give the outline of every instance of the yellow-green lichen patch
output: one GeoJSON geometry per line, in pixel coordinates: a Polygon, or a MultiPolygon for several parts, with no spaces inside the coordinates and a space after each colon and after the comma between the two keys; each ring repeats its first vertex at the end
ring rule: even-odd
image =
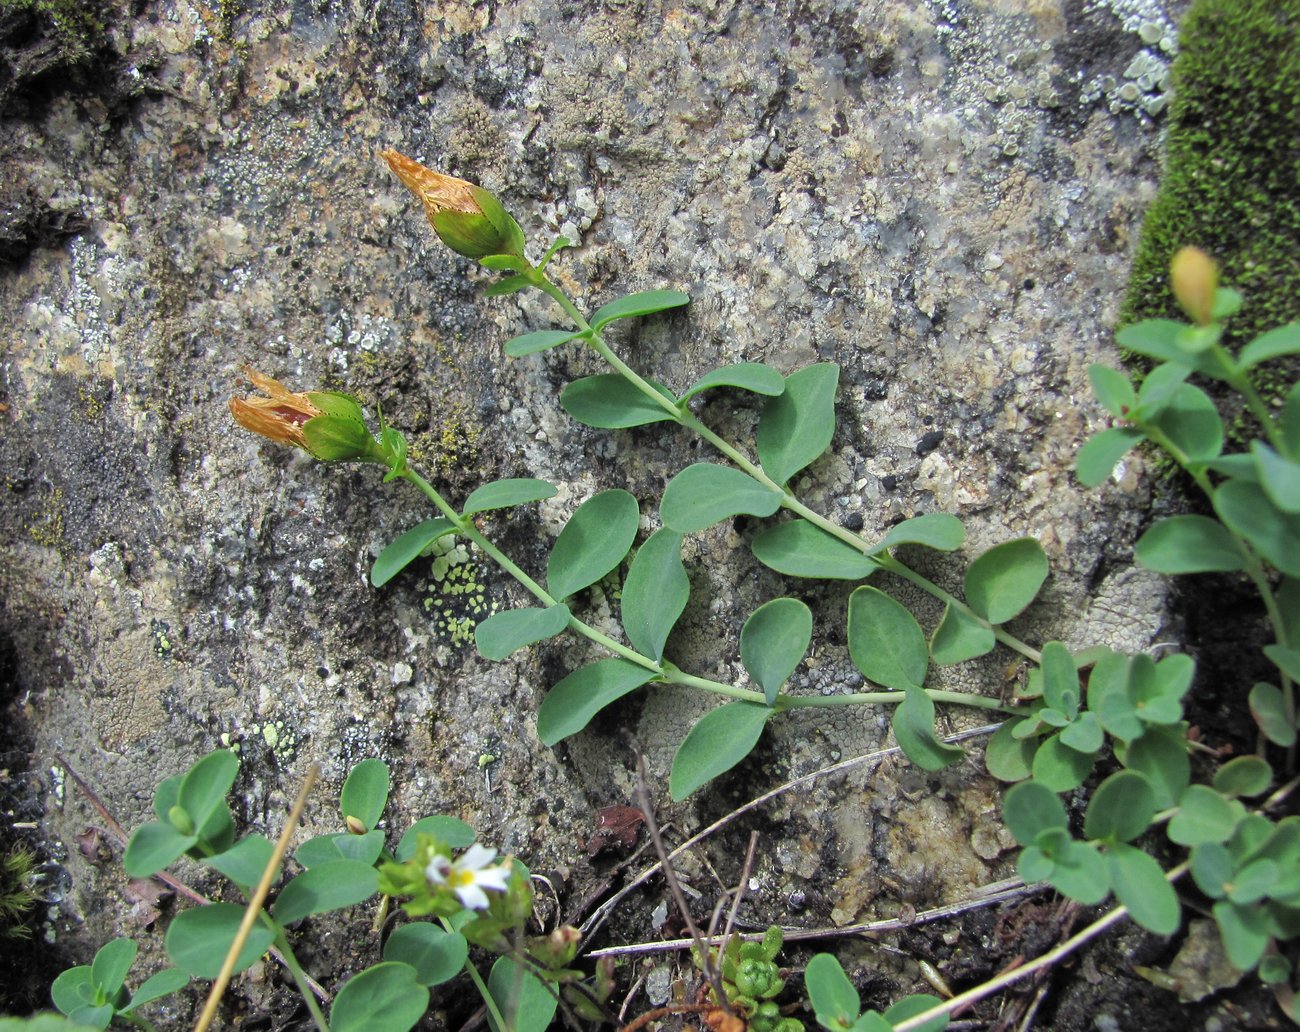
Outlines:
{"type": "Polygon", "coordinates": [[[65,545],[65,525],[66,511],[64,495],[61,488],[55,487],[49,492],[36,517],[28,526],[28,534],[35,543],[44,547],[59,549],[65,545]]]}
{"type": "Polygon", "coordinates": [[[170,626],[167,622],[155,618],[150,620],[150,631],[155,655],[164,660],[171,658],[175,645],[170,626]]]}
{"type": "Polygon", "coordinates": [[[301,743],[301,738],[296,723],[282,718],[274,718],[251,723],[241,730],[224,732],[219,736],[222,746],[238,753],[243,752],[245,747],[269,753],[278,767],[283,769],[291,764],[297,756],[301,743]]]}
{"type": "Polygon", "coordinates": [[[1175,98],[1170,108],[1166,167],[1158,196],[1147,212],[1130,282],[1122,321],[1161,316],[1180,317],[1168,285],[1168,261],[1178,248],[1192,243],[1209,252],[1221,265],[1221,282],[1241,290],[1247,301],[1241,312],[1230,321],[1225,341],[1233,350],[1263,331],[1300,317],[1300,89],[1300,24],[1295,5],[1268,0],[1196,0],[1180,26],[1180,54],[1172,68],[1175,98]]]}
{"type": "Polygon", "coordinates": [[[434,544],[430,569],[431,580],[424,588],[423,607],[432,620],[439,637],[454,648],[472,643],[476,625],[497,610],[499,604],[490,597],[490,587],[483,578],[481,565],[471,557],[467,545],[452,538],[445,538],[434,544]]]}

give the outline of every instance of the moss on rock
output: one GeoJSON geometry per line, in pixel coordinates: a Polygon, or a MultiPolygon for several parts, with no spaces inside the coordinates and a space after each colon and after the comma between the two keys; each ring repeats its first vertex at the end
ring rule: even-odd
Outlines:
{"type": "Polygon", "coordinates": [[[1180,28],[1180,53],[1172,68],[1175,96],[1170,112],[1165,171],[1158,195],[1146,215],[1122,317],[1125,323],[1148,317],[1179,317],[1168,283],[1168,263],[1175,250],[1188,243],[1209,251],[1221,266],[1221,281],[1243,292],[1247,303],[1229,325],[1225,341],[1233,350],[1264,330],[1300,318],[1300,88],[1300,0],[1196,0],[1180,28]]]}

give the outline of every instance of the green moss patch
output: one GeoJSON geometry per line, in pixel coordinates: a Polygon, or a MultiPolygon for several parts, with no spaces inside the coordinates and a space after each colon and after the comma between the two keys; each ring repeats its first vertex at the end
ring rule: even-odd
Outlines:
{"type": "Polygon", "coordinates": [[[1170,110],[1165,174],[1157,197],[1147,213],[1122,318],[1125,323],[1148,317],[1180,317],[1168,285],[1168,261],[1177,248],[1191,243],[1209,252],[1221,266],[1221,282],[1243,292],[1247,304],[1231,322],[1224,340],[1233,350],[1261,332],[1300,317],[1300,0],[1197,0],[1180,28],[1180,53],[1172,68],[1175,97],[1170,110]]]}

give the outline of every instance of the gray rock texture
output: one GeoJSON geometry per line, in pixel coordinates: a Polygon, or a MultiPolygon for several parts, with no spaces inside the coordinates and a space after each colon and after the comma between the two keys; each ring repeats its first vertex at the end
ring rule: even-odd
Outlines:
{"type": "MultiPolygon", "coordinates": [[[[116,931],[135,935],[156,965],[165,918],[142,930],[121,865],[77,849],[77,835],[104,822],[62,776],[64,757],[128,829],[146,818],[154,784],[223,742],[241,746],[235,809],[244,826],[275,836],[308,763],[325,770],[306,828],[332,831],[337,788],[351,763],[379,755],[396,774],[391,828],[434,811],[469,819],[486,840],[555,875],[566,917],[613,875],[584,849],[600,807],[631,801],[635,769],[625,731],[641,742],[674,841],[787,778],[887,744],[887,714],[864,710],[805,711],[775,723],[751,761],[684,805],[668,805],[665,775],[675,746],[710,699],[680,687],[640,692],[553,751],[537,741],[533,715],[548,686],[599,652],[567,637],[489,664],[473,651],[473,623],[524,595],[472,550],[424,561],[378,592],[366,575],[385,543],[428,515],[420,497],[366,467],[326,467],[237,430],[225,408],[246,362],[296,387],[350,390],[409,434],[415,458],[456,502],[487,479],[534,475],[561,485],[555,499],[483,522],[502,547],[535,572],[563,519],[596,489],[623,486],[639,497],[648,530],[666,479],[711,451],[678,430],[593,431],[573,423],[556,404],[563,383],[600,370],[595,356],[570,348],[508,361],[500,347],[510,335],[557,324],[558,312],[540,294],[482,300],[487,274],[445,250],[377,153],[388,146],[493,190],[517,217],[537,255],[558,231],[581,243],[555,260],[556,277],[589,307],[640,288],[688,290],[689,309],[614,330],[610,343],[639,370],[679,390],[722,361],[766,361],[786,373],[815,360],[840,362],[839,426],[831,451],[795,481],[811,505],[878,535],[900,517],[945,510],[967,521],[962,557],[911,556],[941,584],[959,587],[965,560],[1011,535],[1035,535],[1053,561],[1048,591],[1016,628],[1024,637],[1147,647],[1162,626],[1163,587],[1128,567],[1145,500],[1136,458],[1102,491],[1081,490],[1070,473],[1076,447],[1105,423],[1086,386],[1086,365],[1117,359],[1110,340],[1139,218],[1155,187],[1163,81],[1176,12],[1162,2],[886,0],[361,3],[302,0],[211,9],[196,0],[153,0],[109,24],[111,110],[91,88],[41,79],[12,128],[5,167],[29,186],[31,232],[0,276],[3,489],[0,556],[13,812],[37,824],[61,897],[43,947],[79,960],[116,931]]],[[[711,840],[680,868],[708,903],[738,875],[750,826],[763,832],[744,916],[757,923],[838,925],[954,901],[1010,872],[995,783],[983,773],[978,742],[967,761],[934,776],[896,762],[813,783],[711,840]]],[[[695,597],[668,650],[683,670],[743,684],[736,637],[747,613],[782,592],[805,598],[819,615],[812,654],[792,683],[798,693],[860,690],[842,632],[848,586],[785,581],[748,555],[754,520],[692,536],[685,549],[695,597]]],[[[328,985],[376,959],[362,919],[313,934],[306,957],[328,985]]],[[[227,1015],[287,1022],[293,999],[269,964],[233,989],[227,1015]]],[[[932,675],[933,686],[997,694],[1021,673],[1003,654],[932,675]]],[[[899,958],[855,947],[845,962],[876,972],[881,999],[925,987],[899,958]]],[[[629,900],[611,922],[612,942],[651,939],[657,888],[629,900]]],[[[701,418],[748,441],[756,409],[730,393],[706,402],[701,418]]],[[[616,582],[589,593],[591,620],[618,634],[616,582]]],[[[952,936],[946,956],[985,949],[976,933],[952,936]]],[[[929,629],[938,606],[900,589],[929,629]]],[[[941,729],[972,727],[980,715],[950,710],[941,729]]],[[[219,891],[200,870],[181,869],[198,889],[219,891]]],[[[180,1027],[192,1000],[167,1011],[180,1027]]]]}

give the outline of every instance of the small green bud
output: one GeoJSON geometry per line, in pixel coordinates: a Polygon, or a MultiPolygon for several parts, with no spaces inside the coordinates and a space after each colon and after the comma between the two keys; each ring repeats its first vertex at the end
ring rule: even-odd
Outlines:
{"type": "Polygon", "coordinates": [[[516,222],[490,193],[466,181],[437,173],[395,151],[385,151],[382,155],[394,173],[423,203],[428,219],[442,241],[453,250],[466,257],[478,260],[497,255],[523,256],[524,237],[516,222]]]}
{"type": "Polygon", "coordinates": [[[362,821],[354,816],[348,815],[345,819],[346,828],[349,833],[355,835],[362,835],[366,834],[368,830],[362,821]]]}
{"type": "Polygon", "coordinates": [[[167,818],[174,828],[184,836],[193,836],[196,832],[193,820],[187,811],[180,805],[173,805],[168,811],[167,818]]]}

